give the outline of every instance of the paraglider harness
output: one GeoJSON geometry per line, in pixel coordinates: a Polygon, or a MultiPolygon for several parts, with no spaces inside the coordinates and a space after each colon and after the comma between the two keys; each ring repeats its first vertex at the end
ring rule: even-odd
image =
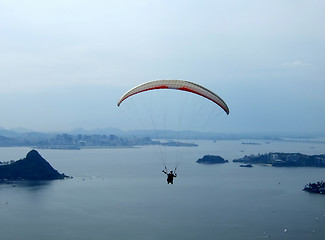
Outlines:
{"type": "Polygon", "coordinates": [[[173,173],[172,169],[168,174],[168,172],[166,165],[164,170],[161,171],[167,175],[167,184],[173,184],[173,178],[176,177],[177,177],[176,171],[177,167],[176,166],[173,173]]]}

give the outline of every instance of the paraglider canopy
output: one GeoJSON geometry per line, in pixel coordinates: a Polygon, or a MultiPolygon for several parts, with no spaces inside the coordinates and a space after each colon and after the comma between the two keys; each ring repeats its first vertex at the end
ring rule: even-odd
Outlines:
{"type": "Polygon", "coordinates": [[[213,102],[220,106],[226,113],[228,116],[229,112],[229,109],[226,103],[216,94],[210,90],[204,87],[192,82],[181,80],[156,80],[154,81],[150,81],[135,87],[130,90],[123,95],[118,102],[117,104],[119,107],[121,103],[129,97],[139,93],[151,90],[162,89],[171,89],[184,91],[196,94],[208,99],[213,102]]]}

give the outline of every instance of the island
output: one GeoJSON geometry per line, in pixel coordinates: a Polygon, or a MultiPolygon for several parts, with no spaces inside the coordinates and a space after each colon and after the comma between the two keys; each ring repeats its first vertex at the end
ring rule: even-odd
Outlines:
{"type": "Polygon", "coordinates": [[[36,150],[31,150],[24,159],[21,159],[16,161],[4,162],[6,163],[1,162],[0,167],[0,181],[14,181],[31,180],[35,181],[46,180],[54,180],[68,178],[72,178],[60,173],[51,166],[36,150]]]}
{"type": "Polygon", "coordinates": [[[322,182],[312,183],[306,184],[304,188],[303,189],[303,190],[308,192],[313,193],[325,194],[325,182],[321,181],[322,182]]]}
{"type": "Polygon", "coordinates": [[[180,147],[197,147],[198,145],[199,144],[192,143],[188,143],[176,141],[167,141],[169,142],[161,143],[160,142],[157,144],[161,144],[163,146],[180,147]]]}
{"type": "Polygon", "coordinates": [[[215,164],[228,163],[228,160],[226,160],[220,156],[210,155],[204,155],[206,156],[202,156],[204,157],[199,159],[195,162],[197,163],[204,164],[215,164]]]}
{"type": "Polygon", "coordinates": [[[253,165],[249,164],[244,164],[240,165],[240,167],[244,167],[249,168],[253,167],[253,165]]]}
{"type": "Polygon", "coordinates": [[[307,155],[299,153],[282,153],[278,152],[274,153],[270,152],[272,153],[268,153],[262,154],[245,156],[242,158],[232,160],[235,162],[250,164],[259,164],[277,167],[325,167],[325,154],[317,155],[307,155]]]}

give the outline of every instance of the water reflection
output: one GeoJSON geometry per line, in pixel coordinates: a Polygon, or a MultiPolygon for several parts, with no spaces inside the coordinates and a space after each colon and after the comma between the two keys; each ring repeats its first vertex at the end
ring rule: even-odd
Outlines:
{"type": "Polygon", "coordinates": [[[49,187],[53,184],[53,181],[1,181],[0,184],[0,189],[9,188],[19,188],[24,189],[30,191],[36,191],[43,190],[49,187]]]}

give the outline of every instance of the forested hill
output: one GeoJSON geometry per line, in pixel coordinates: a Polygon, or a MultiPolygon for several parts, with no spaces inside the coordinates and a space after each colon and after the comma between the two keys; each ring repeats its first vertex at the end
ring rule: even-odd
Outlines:
{"type": "Polygon", "coordinates": [[[20,180],[51,180],[62,179],[68,177],[64,174],[61,174],[50,165],[36,150],[31,150],[26,156],[26,158],[16,161],[12,161],[8,164],[9,163],[2,163],[0,166],[0,180],[9,180],[13,181],[20,180]]]}

